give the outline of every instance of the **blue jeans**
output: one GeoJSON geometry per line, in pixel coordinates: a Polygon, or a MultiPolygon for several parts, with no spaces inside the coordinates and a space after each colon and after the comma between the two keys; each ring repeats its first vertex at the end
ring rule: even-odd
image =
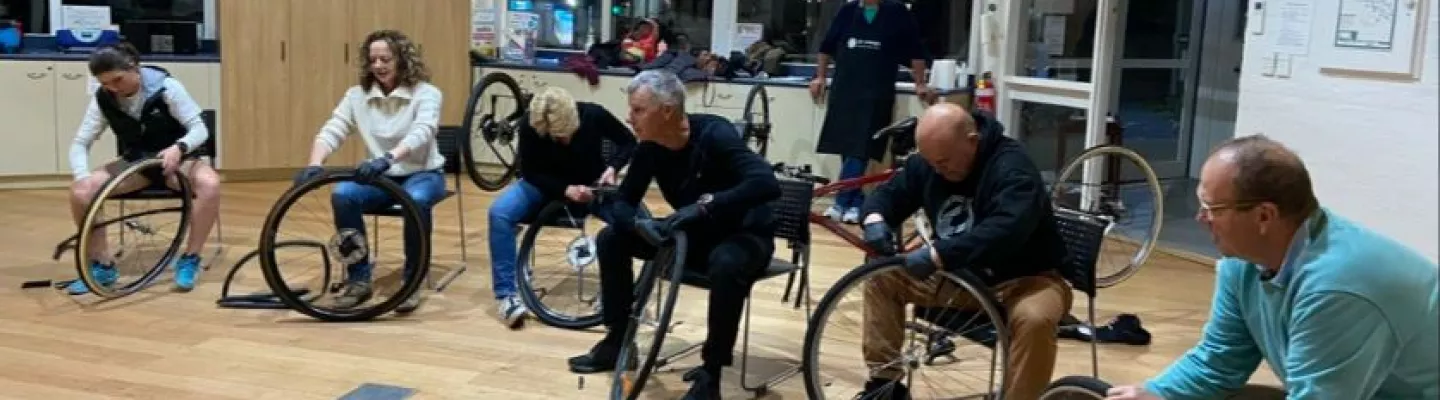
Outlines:
{"type": "MultiPolygon", "coordinates": [[[[421,229],[413,229],[409,226],[404,227],[404,251],[406,259],[404,275],[407,279],[413,271],[413,261],[419,258],[421,238],[416,235],[422,234],[428,237],[432,229],[432,207],[446,195],[444,175],[438,171],[421,171],[405,177],[389,177],[401,186],[418,208],[422,225],[421,229]]],[[[349,181],[339,183],[332,193],[331,200],[336,230],[351,229],[361,233],[362,237],[367,237],[363,212],[376,210],[393,205],[396,201],[376,187],[349,181]]],[[[347,280],[353,282],[366,282],[371,281],[372,261],[368,259],[347,266],[347,280]]]]}
{"type": "MultiPolygon", "coordinates": [[[[868,160],[863,158],[842,157],[842,166],[839,177],[840,180],[856,178],[863,176],[868,168],[868,160]]],[[[859,188],[840,191],[836,196],[835,205],[843,209],[862,207],[864,202],[864,192],[859,188]]]]}
{"type": "MultiPolygon", "coordinates": [[[[489,244],[492,263],[492,289],[497,300],[517,294],[516,275],[518,256],[517,245],[518,225],[522,219],[554,200],[546,198],[538,189],[521,178],[501,192],[491,205],[489,211],[489,244]]],[[[608,206],[587,207],[584,215],[573,215],[578,218],[589,214],[609,223],[612,214],[608,206]]]]}
{"type": "Polygon", "coordinates": [[[516,295],[517,289],[516,285],[517,237],[519,230],[518,225],[523,218],[545,204],[546,200],[538,189],[521,178],[501,192],[489,208],[489,244],[492,263],[492,288],[497,299],[516,295]]]}

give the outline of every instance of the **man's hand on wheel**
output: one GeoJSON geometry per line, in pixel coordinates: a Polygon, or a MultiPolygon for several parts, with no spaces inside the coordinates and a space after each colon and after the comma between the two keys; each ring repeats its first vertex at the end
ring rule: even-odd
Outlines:
{"type": "Polygon", "coordinates": [[[879,255],[892,255],[896,253],[896,246],[893,233],[888,225],[883,221],[877,221],[864,224],[863,229],[863,239],[866,245],[879,255]]]}
{"type": "Polygon", "coordinates": [[[706,216],[706,211],[703,205],[699,204],[692,204],[679,208],[671,215],[666,218],[667,222],[667,232],[674,232],[682,229],[702,219],[706,216]]]}
{"type": "Polygon", "coordinates": [[[1118,387],[1114,387],[1108,390],[1106,400],[1163,400],[1163,399],[1150,393],[1140,386],[1122,386],[1118,387]]]}
{"type": "Polygon", "coordinates": [[[924,246],[906,254],[904,261],[904,266],[906,270],[913,278],[923,281],[928,279],[937,269],[934,259],[933,252],[929,246],[924,246]]]}
{"type": "Polygon", "coordinates": [[[162,166],[164,175],[168,176],[173,174],[178,167],[181,161],[183,155],[181,150],[178,145],[172,145],[162,151],[159,155],[162,160],[162,166]]]}
{"type": "Polygon", "coordinates": [[[293,179],[293,185],[297,186],[314,179],[318,177],[324,173],[324,168],[321,166],[313,165],[305,168],[298,172],[293,179]]]}

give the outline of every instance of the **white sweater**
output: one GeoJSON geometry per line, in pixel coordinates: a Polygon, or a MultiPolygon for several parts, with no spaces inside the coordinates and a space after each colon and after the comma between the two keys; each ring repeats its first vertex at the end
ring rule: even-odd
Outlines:
{"type": "Polygon", "coordinates": [[[408,155],[395,161],[386,174],[390,176],[405,176],[421,171],[441,168],[445,161],[435,141],[443,98],[440,90],[427,82],[422,82],[412,88],[400,86],[386,96],[377,85],[366,92],[359,84],[348,89],[333,112],[331,117],[322,127],[316,137],[315,145],[326,149],[327,154],[339,148],[348,135],[354,132],[371,137],[379,149],[366,149],[371,157],[378,157],[395,148],[402,147],[408,150],[408,155]]]}

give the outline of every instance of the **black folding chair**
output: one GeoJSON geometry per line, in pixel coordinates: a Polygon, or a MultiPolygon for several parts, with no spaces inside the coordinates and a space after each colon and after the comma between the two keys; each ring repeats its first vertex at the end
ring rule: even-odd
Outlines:
{"type": "MultiPolygon", "coordinates": [[[[468,250],[467,252],[463,191],[460,186],[462,179],[462,171],[458,148],[460,140],[466,137],[460,126],[440,126],[437,133],[436,142],[442,155],[446,158],[443,169],[446,173],[454,174],[454,190],[447,190],[445,195],[437,202],[436,206],[452,197],[459,197],[456,205],[459,218],[460,236],[459,243],[461,258],[459,265],[449,270],[437,280],[433,274],[427,274],[427,287],[437,291],[442,291],[454,280],[468,269],[468,250]]],[[[364,215],[371,216],[375,227],[372,237],[373,247],[378,255],[380,231],[379,218],[384,217],[402,218],[402,208],[397,204],[364,212],[364,215]]],[[[434,222],[432,217],[432,236],[434,222]]]]}

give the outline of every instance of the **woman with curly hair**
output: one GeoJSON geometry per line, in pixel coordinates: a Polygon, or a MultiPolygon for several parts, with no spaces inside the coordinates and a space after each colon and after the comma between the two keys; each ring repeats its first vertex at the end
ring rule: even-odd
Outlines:
{"type": "MultiPolygon", "coordinates": [[[[381,29],[368,35],[360,48],[361,64],[359,84],[347,90],[330,117],[317,134],[307,167],[295,177],[295,185],[323,175],[323,162],[352,133],[363,135],[380,148],[370,150],[371,158],[359,164],[356,171],[357,181],[340,183],[333,191],[331,201],[337,230],[349,229],[364,235],[363,212],[392,205],[396,201],[371,185],[360,183],[384,175],[401,185],[420,210],[422,229],[405,229],[404,250],[406,259],[404,272],[407,278],[418,261],[420,239],[414,232],[429,236],[432,226],[430,209],[446,195],[442,168],[445,161],[435,141],[442,102],[442,92],[430,83],[428,71],[415,44],[402,32],[381,29]]],[[[372,261],[367,258],[347,266],[345,290],[334,302],[340,308],[359,306],[370,299],[372,261]]],[[[397,313],[409,313],[418,308],[422,299],[419,291],[396,308],[397,313]]]]}

